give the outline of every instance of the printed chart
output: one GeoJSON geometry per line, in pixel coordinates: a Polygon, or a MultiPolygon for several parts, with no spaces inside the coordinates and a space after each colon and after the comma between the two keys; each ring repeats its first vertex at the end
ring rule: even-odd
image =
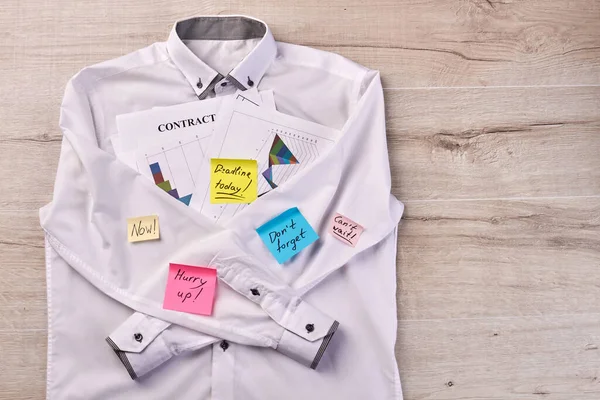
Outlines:
{"type": "MultiPolygon", "coordinates": [[[[210,143],[218,111],[224,98],[206,100],[168,107],[162,107],[131,114],[120,116],[119,132],[128,138],[129,150],[121,154],[121,159],[149,178],[154,180],[155,184],[185,204],[189,206],[198,180],[198,175],[210,143]],[[206,123],[198,124],[190,124],[186,127],[157,135],[148,133],[155,127],[176,125],[172,121],[191,121],[210,116],[206,123]]],[[[237,95],[228,101],[249,104],[253,108],[262,104],[263,100],[267,102],[268,106],[274,109],[273,91],[258,92],[254,89],[237,95]]],[[[123,142],[121,136],[116,142],[122,148],[123,142]]]]}
{"type": "MultiPolygon", "coordinates": [[[[319,141],[325,140],[329,146],[333,141],[317,137],[313,135],[293,129],[287,129],[284,125],[270,128],[269,133],[264,142],[265,146],[259,150],[253,158],[257,159],[259,163],[259,170],[263,179],[259,179],[258,193],[259,197],[278,187],[316,160],[320,155],[319,141]]],[[[218,216],[217,222],[223,215],[232,216],[247,206],[246,204],[226,206],[231,209],[226,212],[223,208],[218,216]]]]}
{"type": "Polygon", "coordinates": [[[273,171],[273,165],[295,164],[299,163],[297,159],[293,154],[289,148],[276,133],[269,152],[268,164],[269,166],[262,174],[262,175],[272,189],[277,188],[277,184],[274,182],[273,171]]]}
{"type": "MultiPolygon", "coordinates": [[[[338,131],[319,125],[280,113],[259,109],[246,111],[243,104],[237,103],[230,109],[221,110],[221,122],[217,124],[208,152],[210,158],[255,159],[258,163],[258,197],[262,196],[282,185],[295,175],[311,165],[316,159],[333,145],[338,135],[338,131]]],[[[196,194],[192,206],[216,222],[230,218],[245,208],[248,204],[210,204],[208,191],[203,188],[211,184],[207,175],[202,172],[199,177],[196,194]]]]}
{"type": "Polygon", "coordinates": [[[259,161],[259,169],[262,173],[263,180],[259,180],[259,196],[264,194],[282,184],[302,169],[305,164],[309,164],[315,160],[319,155],[319,150],[316,143],[317,139],[312,138],[299,132],[289,131],[282,127],[271,128],[266,143],[271,143],[269,152],[265,155],[263,149],[255,156],[259,161]]]}
{"type": "Polygon", "coordinates": [[[196,184],[196,178],[200,169],[210,137],[208,136],[203,138],[196,135],[190,140],[185,141],[181,140],[170,147],[161,147],[152,154],[144,153],[144,158],[155,184],[175,198],[189,206],[196,184]]]}

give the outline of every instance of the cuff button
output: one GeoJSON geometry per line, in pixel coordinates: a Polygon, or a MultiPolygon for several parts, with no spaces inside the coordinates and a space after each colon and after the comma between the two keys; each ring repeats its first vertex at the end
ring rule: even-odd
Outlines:
{"type": "Polygon", "coordinates": [[[137,342],[141,343],[143,339],[143,337],[141,333],[136,333],[134,334],[134,338],[137,342]]]}
{"type": "Polygon", "coordinates": [[[314,331],[314,325],[312,324],[307,324],[305,327],[307,331],[308,332],[310,333],[314,331]]]}

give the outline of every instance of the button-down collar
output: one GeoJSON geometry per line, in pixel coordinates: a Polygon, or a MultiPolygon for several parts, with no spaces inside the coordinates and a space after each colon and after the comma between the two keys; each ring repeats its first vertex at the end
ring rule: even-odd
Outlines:
{"type": "Polygon", "coordinates": [[[227,81],[243,91],[257,85],[276,56],[277,50],[276,43],[270,30],[264,22],[257,19],[242,16],[222,17],[203,16],[175,22],[167,42],[167,49],[174,63],[182,72],[200,99],[206,98],[218,83],[227,81]],[[185,44],[183,40],[246,40],[249,39],[261,39],[258,43],[242,61],[224,76],[195,55],[185,44]]]}

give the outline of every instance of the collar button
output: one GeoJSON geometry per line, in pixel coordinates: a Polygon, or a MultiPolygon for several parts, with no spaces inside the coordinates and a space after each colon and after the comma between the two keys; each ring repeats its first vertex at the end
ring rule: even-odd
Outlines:
{"type": "Polygon", "coordinates": [[[314,331],[314,325],[312,324],[307,324],[305,327],[308,333],[310,333],[314,331]]]}
{"type": "Polygon", "coordinates": [[[247,83],[249,87],[253,87],[254,86],[254,82],[251,80],[249,76],[248,75],[248,79],[247,83]]]}
{"type": "Polygon", "coordinates": [[[197,83],[196,85],[200,90],[203,86],[201,79],[202,78],[199,78],[197,83]]]}
{"type": "Polygon", "coordinates": [[[143,335],[140,333],[135,333],[134,336],[134,340],[135,340],[140,343],[141,343],[143,339],[143,335]]]}

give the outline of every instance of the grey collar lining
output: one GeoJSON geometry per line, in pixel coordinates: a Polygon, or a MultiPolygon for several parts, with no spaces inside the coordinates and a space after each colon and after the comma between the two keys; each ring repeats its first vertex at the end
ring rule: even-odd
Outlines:
{"type": "Polygon", "coordinates": [[[261,38],[265,35],[267,29],[265,25],[258,21],[244,17],[198,17],[179,22],[176,27],[176,32],[181,40],[239,40],[261,38]]]}

